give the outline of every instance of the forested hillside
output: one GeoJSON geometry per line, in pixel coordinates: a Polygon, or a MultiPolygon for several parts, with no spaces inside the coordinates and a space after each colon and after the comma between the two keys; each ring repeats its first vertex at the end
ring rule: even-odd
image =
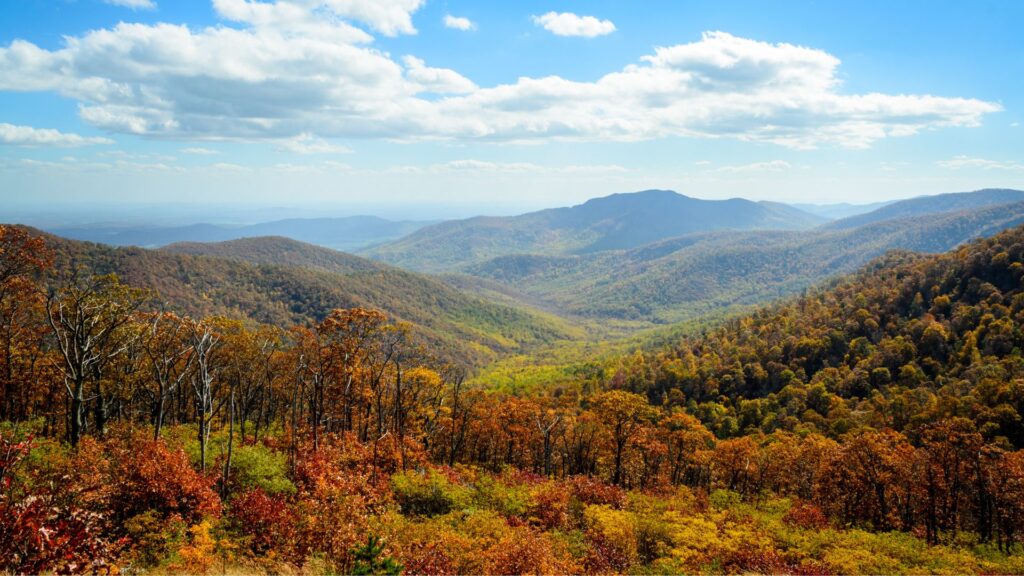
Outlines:
{"type": "Polygon", "coordinates": [[[47,237],[56,254],[52,273],[67,277],[74,274],[99,275],[113,273],[132,286],[155,290],[168,309],[198,317],[220,315],[282,326],[302,325],[321,320],[333,309],[360,307],[382,309],[398,321],[405,321],[438,352],[477,365],[512,350],[521,350],[578,334],[558,318],[515,307],[493,303],[461,292],[435,279],[338,252],[282,238],[243,239],[222,244],[177,245],[164,250],[117,248],[47,237]]]}
{"type": "Polygon", "coordinates": [[[891,203],[873,211],[848,217],[826,224],[825,228],[838,229],[849,229],[889,219],[919,216],[1010,204],[1024,202],[1024,191],[1008,189],[984,189],[971,192],[952,193],[924,196],[891,203]]]}
{"type": "Polygon", "coordinates": [[[1024,222],[1024,202],[1008,205],[881,221],[851,229],[790,232],[720,232],[682,236],[629,250],[574,256],[519,255],[500,257],[465,269],[466,273],[505,284],[566,314],[597,318],[631,319],[659,323],[685,321],[730,307],[763,303],[779,297],[795,294],[833,275],[852,271],[889,250],[898,249],[940,253],[972,239],[991,235],[1024,222]]]}
{"type": "MultiPolygon", "coordinates": [[[[424,573],[1022,573],[1024,512],[1024,226],[934,257],[896,252],[825,288],[667,346],[580,369],[575,381],[515,395],[466,385],[463,370],[418,345],[416,336],[378,311],[356,308],[334,310],[312,326],[281,327],[147,310],[153,295],[109,276],[47,274],[56,261],[68,267],[69,245],[2,226],[0,243],[0,449],[0,569],[19,573],[108,571],[203,572],[424,573]]],[[[85,245],[82,253],[117,261],[121,252],[97,252],[85,245]]]]}

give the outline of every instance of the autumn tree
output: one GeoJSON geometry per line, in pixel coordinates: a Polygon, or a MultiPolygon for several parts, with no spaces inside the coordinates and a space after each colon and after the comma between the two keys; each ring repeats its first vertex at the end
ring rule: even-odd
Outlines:
{"type": "MultiPolygon", "coordinates": [[[[125,352],[138,336],[138,332],[128,329],[134,314],[149,298],[149,292],[122,284],[114,274],[75,282],[49,295],[46,307],[47,318],[58,350],[63,361],[64,385],[70,404],[68,435],[71,445],[77,445],[86,427],[85,411],[87,401],[93,399],[101,405],[97,412],[102,418],[104,410],[104,395],[101,385],[104,371],[112,360],[125,352]],[[88,383],[93,383],[92,397],[86,395],[88,383]]],[[[101,427],[103,422],[96,422],[95,427],[101,427]]]]}
{"type": "Polygon", "coordinates": [[[612,484],[621,485],[623,481],[623,457],[635,439],[635,435],[642,424],[653,418],[655,411],[643,396],[620,390],[610,390],[599,394],[592,399],[592,408],[607,430],[613,446],[613,463],[612,484]]]}

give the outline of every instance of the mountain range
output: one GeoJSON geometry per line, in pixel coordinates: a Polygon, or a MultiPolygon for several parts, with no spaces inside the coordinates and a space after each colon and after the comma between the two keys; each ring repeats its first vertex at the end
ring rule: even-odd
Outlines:
{"type": "Polygon", "coordinates": [[[576,206],[544,210],[511,217],[480,217],[444,222],[423,228],[401,239],[364,250],[361,254],[409,269],[434,272],[450,271],[508,254],[568,255],[635,248],[656,241],[692,233],[716,230],[751,230],[755,229],[802,230],[824,223],[826,219],[781,203],[752,201],[743,199],[705,200],[688,197],[669,190],[648,190],[593,199],[576,206]]]}
{"type": "Polygon", "coordinates": [[[65,238],[96,242],[117,246],[157,247],[180,242],[218,242],[243,238],[271,236],[281,236],[338,250],[353,250],[402,237],[432,222],[424,221],[393,221],[373,216],[352,216],[336,218],[294,218],[278,220],[243,226],[232,226],[202,223],[183,226],[164,227],[154,226],[126,226],[103,224],[80,226],[47,228],[48,232],[65,238]]]}
{"type": "Polygon", "coordinates": [[[783,204],[737,200],[716,201],[698,200],[667,191],[648,191],[594,199],[578,206],[502,218],[474,218],[420,227],[406,236],[353,255],[278,235],[213,242],[174,242],[160,249],[128,248],[51,237],[60,258],[55,270],[118,274],[131,284],[156,289],[172,309],[199,316],[222,314],[282,325],[304,324],[321,319],[330,309],[357,306],[378,308],[411,325],[432,347],[480,366],[500,358],[575,341],[623,335],[656,326],[713,317],[800,292],[835,275],[850,272],[889,250],[940,252],[1024,223],[1024,191],[984,190],[979,192],[925,197],[888,204],[870,212],[831,222],[783,204]]]}

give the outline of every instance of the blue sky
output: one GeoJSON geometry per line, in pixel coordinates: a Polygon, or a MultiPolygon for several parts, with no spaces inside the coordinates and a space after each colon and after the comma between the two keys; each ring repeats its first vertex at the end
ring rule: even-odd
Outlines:
{"type": "Polygon", "coordinates": [[[5,3],[0,21],[0,191],[6,204],[23,208],[167,204],[308,206],[340,213],[366,212],[437,217],[565,205],[608,193],[658,187],[706,198],[732,197],[813,202],[861,202],[995,186],[1024,188],[1024,44],[1016,27],[1024,20],[1023,2],[482,2],[399,0],[175,0],[26,0],[5,3]]]}

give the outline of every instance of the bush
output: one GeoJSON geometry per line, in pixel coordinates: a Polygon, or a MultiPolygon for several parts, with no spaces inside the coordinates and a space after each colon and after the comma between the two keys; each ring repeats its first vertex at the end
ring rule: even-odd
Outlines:
{"type": "Polygon", "coordinates": [[[268,494],[293,494],[296,490],[295,486],[288,477],[288,466],[287,457],[284,453],[276,452],[262,445],[238,446],[233,452],[231,478],[232,486],[241,491],[257,488],[268,494]]]}
{"type": "Polygon", "coordinates": [[[281,497],[268,494],[258,487],[249,490],[232,499],[229,510],[230,518],[236,531],[247,536],[248,545],[253,554],[264,555],[273,550],[278,556],[288,558],[293,556],[297,535],[297,519],[295,514],[281,497]]]}
{"type": "Polygon", "coordinates": [[[463,508],[470,502],[470,495],[468,490],[451,482],[447,477],[433,470],[424,473],[408,471],[393,475],[391,482],[395,499],[398,503],[403,514],[426,516],[445,514],[454,509],[463,508]]]}
{"type": "Polygon", "coordinates": [[[195,524],[207,516],[216,516],[220,514],[221,504],[219,498],[212,488],[212,481],[192,468],[188,457],[183,450],[171,450],[163,440],[155,440],[142,434],[129,434],[123,439],[111,441],[110,452],[112,490],[111,509],[115,519],[122,521],[151,510],[165,518],[175,515],[179,516],[189,524],[195,524]]]}

